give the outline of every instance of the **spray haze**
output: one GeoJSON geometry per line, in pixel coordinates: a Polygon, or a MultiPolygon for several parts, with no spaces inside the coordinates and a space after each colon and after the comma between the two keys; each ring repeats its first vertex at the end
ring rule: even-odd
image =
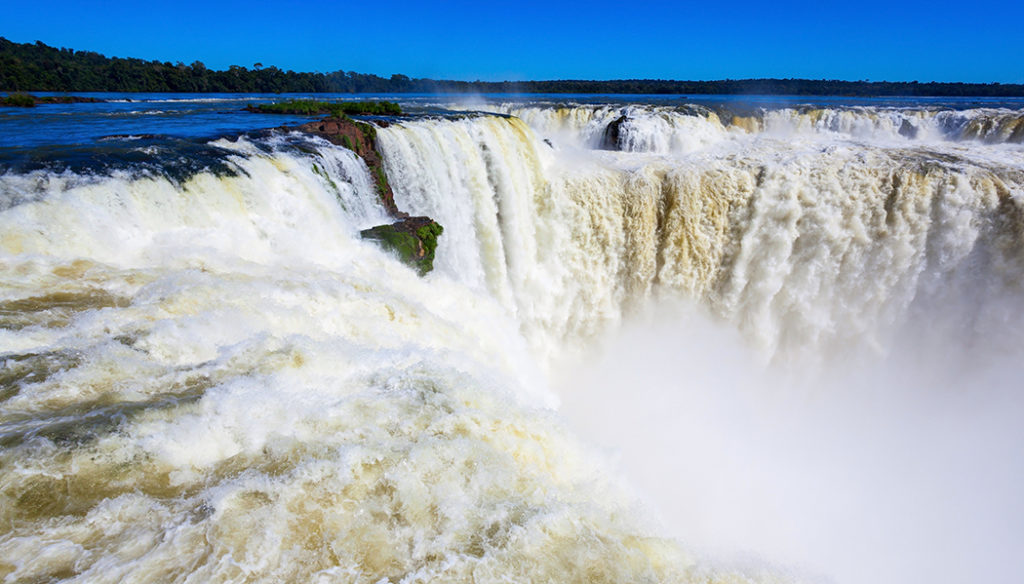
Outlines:
{"type": "Polygon", "coordinates": [[[1024,174],[1012,111],[781,107],[740,117],[722,108],[637,104],[494,103],[483,100],[473,108],[498,112],[412,117],[376,129],[385,168],[399,208],[443,224],[434,271],[422,278],[357,233],[385,221],[367,166],[345,148],[282,131],[214,141],[208,153],[217,163],[168,176],[126,163],[116,171],[10,171],[0,177],[0,363],[0,578],[10,581],[411,582],[443,581],[690,582],[908,582],[1011,581],[1022,569],[1021,379],[1024,174]]]}
{"type": "MultiPolygon", "coordinates": [[[[1012,581],[1021,568],[1023,508],[1015,494],[1024,476],[1018,445],[1024,435],[1019,423],[1024,407],[1019,393],[1020,355],[948,361],[936,342],[925,343],[927,354],[913,348],[875,357],[818,364],[813,375],[765,363],[733,331],[698,311],[659,308],[657,321],[632,322],[581,364],[559,371],[562,410],[584,436],[607,448],[670,533],[722,564],[774,561],[807,581],[864,582],[908,582],[1012,581]]],[[[962,345],[955,341],[943,348],[960,352],[962,345]]]]}
{"type": "MultiPolygon", "coordinates": [[[[1019,147],[971,149],[954,144],[964,140],[999,142],[1013,136],[1012,128],[984,133],[969,121],[990,117],[983,127],[995,130],[1010,113],[847,110],[780,110],[724,124],[714,112],[635,107],[501,105],[492,109],[524,120],[554,148],[513,141],[526,152],[491,164],[473,141],[457,155],[492,170],[483,193],[487,201],[509,197],[534,202],[534,213],[500,214],[466,198],[458,205],[500,220],[498,229],[551,233],[560,261],[547,265],[543,247],[528,251],[538,262],[506,262],[506,283],[529,277],[552,296],[543,306],[571,314],[543,313],[547,333],[585,339],[612,322],[625,327],[581,363],[554,366],[564,412],[584,436],[610,450],[671,532],[715,558],[747,553],[788,565],[811,580],[961,582],[979,577],[1008,582],[1019,568],[1021,509],[1013,494],[1024,476],[1018,450],[1022,404],[1019,394],[1022,299],[1018,219],[1021,191],[1019,147]],[[490,166],[534,159],[541,161],[547,181],[506,183],[490,166]],[[607,124],[621,121],[619,147],[638,154],[599,153],[607,124]],[[704,308],[678,309],[679,294],[700,300],[704,308]],[[588,292],[575,297],[565,271],[588,292]]],[[[536,310],[538,299],[513,289],[509,302],[536,310]]],[[[536,319],[520,313],[527,331],[536,319]]]]}

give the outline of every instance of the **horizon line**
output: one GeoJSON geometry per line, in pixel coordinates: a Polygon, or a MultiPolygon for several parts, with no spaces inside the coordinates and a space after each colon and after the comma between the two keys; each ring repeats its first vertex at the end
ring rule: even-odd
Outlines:
{"type": "MultiPolygon", "coordinates": [[[[388,75],[348,70],[340,68],[330,71],[317,70],[307,71],[297,71],[293,69],[282,69],[275,65],[264,65],[258,61],[251,68],[241,65],[233,64],[223,69],[209,69],[213,71],[225,72],[237,68],[249,71],[275,69],[284,73],[328,75],[339,72],[373,76],[387,80],[397,76],[404,77],[412,81],[423,81],[445,83],[487,84],[492,85],[527,83],[550,83],[567,82],[590,83],[647,82],[678,83],[707,83],[796,82],[800,81],[860,84],[948,85],[1015,86],[1024,88],[1024,83],[1008,83],[997,81],[980,82],[931,80],[895,81],[887,80],[796,77],[756,77],[705,79],[689,79],[650,77],[625,77],[600,79],[594,78],[560,78],[487,81],[478,78],[474,80],[453,78],[414,77],[401,73],[392,73],[388,75]]],[[[15,45],[30,46],[42,45],[52,49],[77,53],[93,53],[107,59],[137,60],[145,62],[165,64],[170,63],[174,66],[183,65],[191,68],[198,63],[204,68],[208,68],[200,59],[186,65],[182,60],[175,61],[132,57],[112,56],[92,50],[50,45],[38,39],[33,42],[20,43],[0,35],[0,42],[5,41],[15,45]]]]}

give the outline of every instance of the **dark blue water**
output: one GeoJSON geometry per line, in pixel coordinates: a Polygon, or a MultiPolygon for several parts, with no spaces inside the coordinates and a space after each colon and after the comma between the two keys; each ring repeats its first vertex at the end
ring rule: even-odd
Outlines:
{"type": "MultiPolygon", "coordinates": [[[[516,101],[540,104],[601,104],[624,105],[630,103],[677,106],[696,104],[735,113],[803,106],[826,107],[867,107],[913,109],[944,109],[995,108],[1024,109],[1024,98],[875,98],[707,95],[700,96],[630,95],[503,94],[469,95],[404,94],[397,95],[309,94],[194,94],[82,93],[77,95],[107,100],[101,103],[47,104],[29,108],[0,107],[0,172],[27,172],[38,169],[102,172],[127,166],[134,168],[171,169],[185,174],[206,168],[216,169],[227,153],[210,142],[216,139],[306,122],[310,117],[256,114],[244,110],[245,105],[296,98],[361,100],[386,99],[399,102],[406,112],[416,115],[451,115],[451,103],[465,104],[459,108],[472,112],[474,104],[516,101]]],[[[42,92],[37,95],[61,95],[42,92]]]]}
{"type": "MultiPolygon", "coordinates": [[[[302,116],[256,114],[244,110],[246,105],[304,96],[295,95],[205,94],[75,93],[75,95],[106,100],[100,103],[42,104],[32,108],[0,107],[0,172],[27,172],[39,170],[105,173],[113,169],[130,167],[164,174],[185,175],[205,169],[222,170],[224,158],[230,153],[209,143],[215,139],[306,122],[311,118],[302,116]]],[[[354,99],[351,95],[318,97],[354,99]]],[[[38,92],[40,96],[61,94],[38,92]]]]}
{"type": "MultiPolygon", "coordinates": [[[[544,103],[613,104],[638,103],[664,105],[694,104],[742,109],[752,108],[769,109],[800,106],[853,107],[859,106],[940,109],[999,108],[1024,109],[1024,98],[859,98],[837,97],[706,95],[698,96],[632,95],[501,94],[465,95],[402,94],[398,95],[308,94],[198,94],[80,93],[75,95],[109,100],[103,103],[47,104],[29,108],[0,107],[0,149],[7,150],[62,145],[93,145],[104,142],[159,136],[207,140],[229,135],[309,121],[307,117],[257,114],[243,111],[247,104],[298,98],[333,100],[387,99],[401,103],[406,111],[415,114],[441,114],[438,106],[443,103],[464,102],[468,104],[516,101],[544,103]]],[[[37,95],[61,95],[42,92],[37,95]]]]}
{"type": "Polygon", "coordinates": [[[75,95],[110,100],[103,103],[43,104],[32,108],[0,108],[0,148],[4,149],[59,145],[87,145],[116,138],[160,135],[181,138],[214,138],[227,134],[272,127],[304,120],[299,117],[255,114],[243,111],[246,104],[269,100],[271,96],[231,94],[121,94],[85,93],[75,95]]]}

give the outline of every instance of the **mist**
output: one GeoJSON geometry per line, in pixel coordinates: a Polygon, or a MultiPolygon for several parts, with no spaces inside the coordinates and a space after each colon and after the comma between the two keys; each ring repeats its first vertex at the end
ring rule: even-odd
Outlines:
{"type": "Polygon", "coordinates": [[[718,567],[770,566],[792,580],[845,584],[919,582],[936,583],[1017,581],[1024,570],[1024,473],[1021,380],[1020,345],[996,347],[975,342],[969,349],[955,340],[908,324],[884,355],[851,347],[848,357],[817,361],[812,352],[781,362],[750,350],[734,329],[694,309],[659,306],[649,316],[634,318],[578,362],[563,363],[555,375],[564,414],[576,431],[609,454],[661,527],[704,561],[718,567]]]}

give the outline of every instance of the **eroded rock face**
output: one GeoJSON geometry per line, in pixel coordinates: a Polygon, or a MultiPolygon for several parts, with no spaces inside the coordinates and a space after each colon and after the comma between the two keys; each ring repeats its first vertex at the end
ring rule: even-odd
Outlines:
{"type": "MultiPolygon", "coordinates": [[[[377,241],[383,248],[396,253],[401,260],[424,275],[432,270],[438,238],[443,232],[443,227],[432,219],[424,216],[412,217],[398,209],[394,201],[394,195],[383,168],[382,159],[376,145],[376,127],[368,123],[356,121],[349,118],[329,117],[302,125],[297,129],[326,138],[333,143],[348,148],[364,159],[375,179],[381,202],[390,214],[398,220],[390,224],[379,225],[362,231],[361,236],[365,239],[377,241]]],[[[386,126],[386,121],[377,123],[386,126]]]]}
{"type": "Polygon", "coordinates": [[[443,232],[443,227],[428,217],[421,216],[404,218],[391,224],[380,225],[361,231],[361,236],[365,239],[378,240],[384,248],[396,252],[403,262],[419,270],[422,276],[433,269],[433,262],[437,245],[437,239],[443,232]]]}
{"type": "Polygon", "coordinates": [[[622,149],[620,144],[621,134],[621,126],[628,118],[624,114],[607,125],[604,131],[602,143],[602,149],[618,151],[622,149]]]}
{"type": "Polygon", "coordinates": [[[394,201],[394,194],[384,171],[381,157],[376,147],[376,129],[373,125],[348,118],[329,117],[320,120],[309,122],[298,127],[299,130],[321,136],[335,144],[348,148],[364,159],[375,180],[381,202],[390,214],[398,218],[406,218],[408,214],[400,211],[394,201]]]}

